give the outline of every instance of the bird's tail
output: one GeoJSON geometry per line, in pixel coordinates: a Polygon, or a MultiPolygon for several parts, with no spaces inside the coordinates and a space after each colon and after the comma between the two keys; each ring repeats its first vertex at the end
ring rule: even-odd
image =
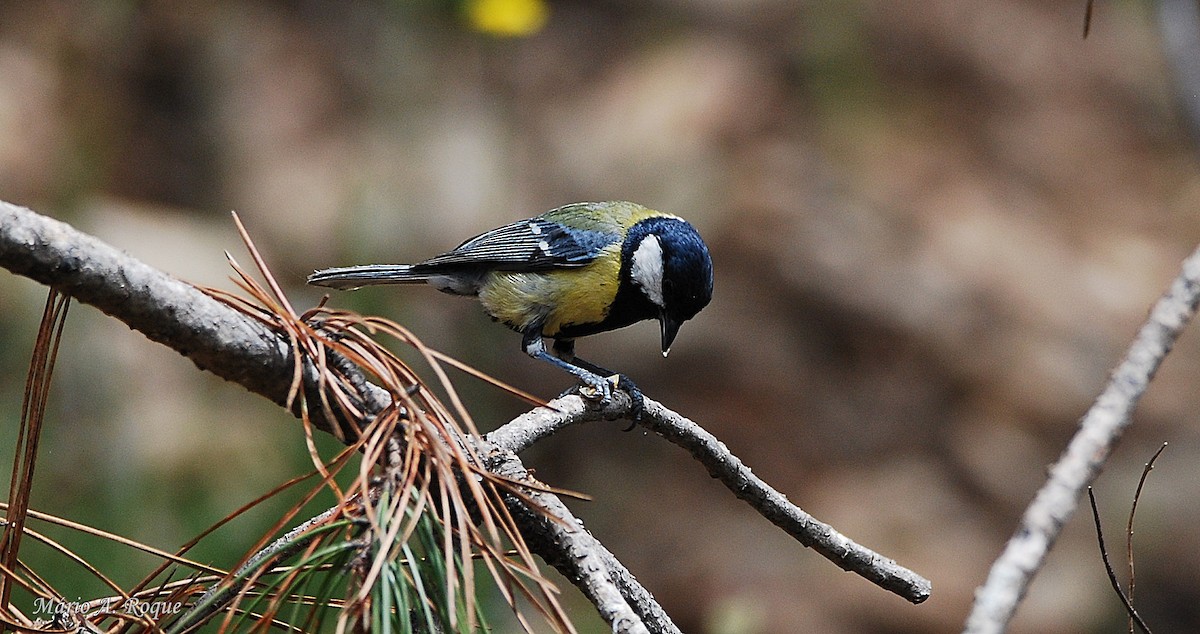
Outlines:
{"type": "Polygon", "coordinates": [[[396,284],[419,284],[429,281],[429,275],[421,273],[413,273],[411,265],[363,265],[357,266],[326,269],[314,272],[307,279],[308,284],[346,290],[371,285],[396,284]]]}

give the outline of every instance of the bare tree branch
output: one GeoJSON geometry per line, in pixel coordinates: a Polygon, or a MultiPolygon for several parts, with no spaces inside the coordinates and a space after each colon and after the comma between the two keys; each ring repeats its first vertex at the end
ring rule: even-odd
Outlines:
{"type": "MultiPolygon", "coordinates": [[[[156,342],[177,351],[200,367],[283,406],[292,382],[292,356],[286,341],[267,327],[192,286],[142,262],[92,236],[79,232],[69,225],[0,200],[0,267],[53,287],[116,318],[156,342]]],[[[387,397],[382,390],[371,390],[369,384],[361,396],[365,410],[377,413],[387,405],[387,397]]],[[[339,423],[323,420],[323,407],[313,406],[313,421],[324,431],[333,433],[339,423]]],[[[305,379],[315,380],[315,370],[306,367],[305,379]]],[[[350,439],[349,432],[336,437],[350,439]]]]}
{"type": "MultiPolygon", "coordinates": [[[[686,450],[707,468],[710,475],[725,484],[736,496],[749,504],[767,519],[808,547],[812,548],[843,569],[853,572],[914,603],[922,603],[931,594],[931,582],[885,557],[852,541],[829,525],[821,522],[790,502],[786,497],[759,478],[718,439],[695,423],[646,396],[643,426],[686,450]]],[[[613,418],[618,412],[593,406],[577,396],[567,396],[551,402],[547,408],[539,408],[521,416],[487,435],[488,441],[509,451],[520,451],[562,427],[584,422],[613,418]]]]}
{"type": "MultiPolygon", "coordinates": [[[[634,580],[633,585],[650,600],[646,602],[629,602],[610,574],[610,560],[616,560],[583,526],[555,495],[531,489],[527,493],[534,505],[546,512],[537,512],[523,504],[509,504],[510,508],[521,523],[540,526],[535,539],[527,542],[536,553],[552,549],[560,558],[547,561],[583,591],[615,633],[624,634],[680,634],[676,627],[644,588],[634,580]],[[551,544],[538,544],[545,539],[551,544]]],[[[531,481],[531,477],[515,455],[507,451],[492,451],[487,458],[489,471],[519,481],[531,481]]]]}
{"type": "Polygon", "coordinates": [[[999,633],[1004,631],[1062,528],[1075,511],[1082,493],[1094,480],[1130,422],[1133,411],[1161,363],[1195,312],[1200,298],[1200,248],[1183,261],[1182,270],[1165,295],[1158,300],[1137,334],[1124,359],[1112,374],[1106,387],[1082,419],[1078,430],[1063,454],[1050,470],[1049,477],[1026,510],[1015,533],[991,569],[984,585],[979,589],[964,631],[971,634],[999,633]]]}

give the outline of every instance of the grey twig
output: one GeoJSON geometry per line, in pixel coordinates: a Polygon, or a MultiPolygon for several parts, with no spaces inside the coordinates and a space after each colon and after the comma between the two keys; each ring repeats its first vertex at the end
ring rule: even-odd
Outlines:
{"type": "MultiPolygon", "coordinates": [[[[533,507],[523,504],[508,504],[518,523],[524,526],[536,526],[537,530],[526,534],[527,544],[536,552],[556,552],[557,557],[544,559],[583,591],[615,634],[680,634],[676,627],[644,588],[634,580],[635,591],[631,593],[643,601],[627,601],[624,584],[618,584],[610,572],[615,557],[584,528],[581,520],[574,517],[558,497],[530,488],[527,492],[533,507]]],[[[533,482],[532,478],[515,455],[510,451],[495,450],[488,453],[487,464],[489,471],[516,481],[533,482]]]]}
{"type": "Polygon", "coordinates": [[[210,587],[181,618],[171,624],[167,631],[170,634],[175,634],[188,631],[205,620],[210,615],[226,607],[249,582],[249,573],[262,566],[270,559],[283,561],[304,549],[318,534],[308,532],[313,528],[327,521],[340,511],[340,507],[332,507],[295,527],[254,554],[231,575],[229,584],[217,583],[210,587]]]}
{"type": "MultiPolygon", "coordinates": [[[[1136,583],[1136,577],[1133,544],[1135,516],[1143,489],[1154,464],[1167,447],[1168,443],[1164,442],[1145,464],[1134,494],[1126,526],[1126,561],[1128,573],[1128,601],[1132,604],[1135,595],[1136,583]]],[[[1131,614],[1129,628],[1132,633],[1135,618],[1131,614]]],[[[1097,519],[1097,532],[1100,533],[1100,525],[1097,519]]],[[[1091,498],[1091,488],[1089,487],[1089,495],[1091,498]]],[[[1093,508],[1096,505],[1092,500],[1093,508]]],[[[1142,627],[1148,632],[1148,628],[1142,627]]]]}
{"type": "Polygon", "coordinates": [[[1152,634],[1149,628],[1135,608],[1130,597],[1122,588],[1111,563],[1104,538],[1101,520],[1093,489],[1090,485],[1087,489],[1094,525],[1096,529],[1098,545],[1110,584],[1121,601],[1132,623],[1136,623],[1145,634],[1152,634]]]}
{"type": "Polygon", "coordinates": [[[1078,430],[1057,462],[1051,467],[1048,478],[1026,510],[1017,529],[1000,556],[993,564],[984,585],[977,590],[975,601],[963,631],[972,634],[999,633],[1004,631],[1062,528],[1075,511],[1082,493],[1094,480],[1130,422],[1132,413],[1161,363],[1196,310],[1200,297],[1200,249],[1196,249],[1183,263],[1181,272],[1169,289],[1154,305],[1149,316],[1138,332],[1124,359],[1112,374],[1107,385],[1080,422],[1078,430]]]}
{"type": "MultiPolygon", "coordinates": [[[[931,583],[916,573],[879,554],[856,543],[788,501],[786,497],[759,478],[718,439],[692,421],[668,409],[650,398],[645,398],[645,416],[641,422],[643,426],[686,450],[702,464],[712,476],[726,485],[736,496],[749,504],[767,519],[808,547],[812,548],[844,570],[851,571],[914,603],[921,603],[931,594],[931,583]]],[[[619,414],[624,401],[604,409],[594,407],[576,396],[567,396],[551,402],[548,407],[539,408],[516,419],[487,435],[488,441],[509,451],[519,451],[567,425],[611,418],[619,414]]]]}

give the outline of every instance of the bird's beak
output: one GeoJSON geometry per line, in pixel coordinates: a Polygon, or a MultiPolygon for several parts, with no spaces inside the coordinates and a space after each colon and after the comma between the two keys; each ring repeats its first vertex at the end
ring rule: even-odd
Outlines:
{"type": "Polygon", "coordinates": [[[670,347],[678,332],[681,322],[676,321],[665,313],[660,316],[662,347],[662,351],[664,358],[669,354],[670,347]]]}

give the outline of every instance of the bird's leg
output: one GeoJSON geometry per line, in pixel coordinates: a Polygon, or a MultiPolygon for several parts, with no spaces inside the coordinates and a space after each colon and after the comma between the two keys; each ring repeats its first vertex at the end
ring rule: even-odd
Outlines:
{"type": "Polygon", "coordinates": [[[617,387],[629,394],[631,401],[630,416],[632,420],[631,424],[625,431],[631,430],[637,421],[641,420],[644,410],[644,398],[641,391],[628,376],[622,373],[616,373],[578,357],[574,353],[574,339],[555,339],[553,345],[554,354],[560,359],[567,363],[584,369],[597,375],[604,377],[616,375],[618,378],[617,387]]]}
{"type": "Polygon", "coordinates": [[[523,333],[523,347],[528,356],[548,362],[578,377],[581,381],[599,393],[601,402],[607,403],[611,401],[611,385],[609,381],[592,371],[566,361],[546,351],[540,328],[530,328],[523,333]]]}

